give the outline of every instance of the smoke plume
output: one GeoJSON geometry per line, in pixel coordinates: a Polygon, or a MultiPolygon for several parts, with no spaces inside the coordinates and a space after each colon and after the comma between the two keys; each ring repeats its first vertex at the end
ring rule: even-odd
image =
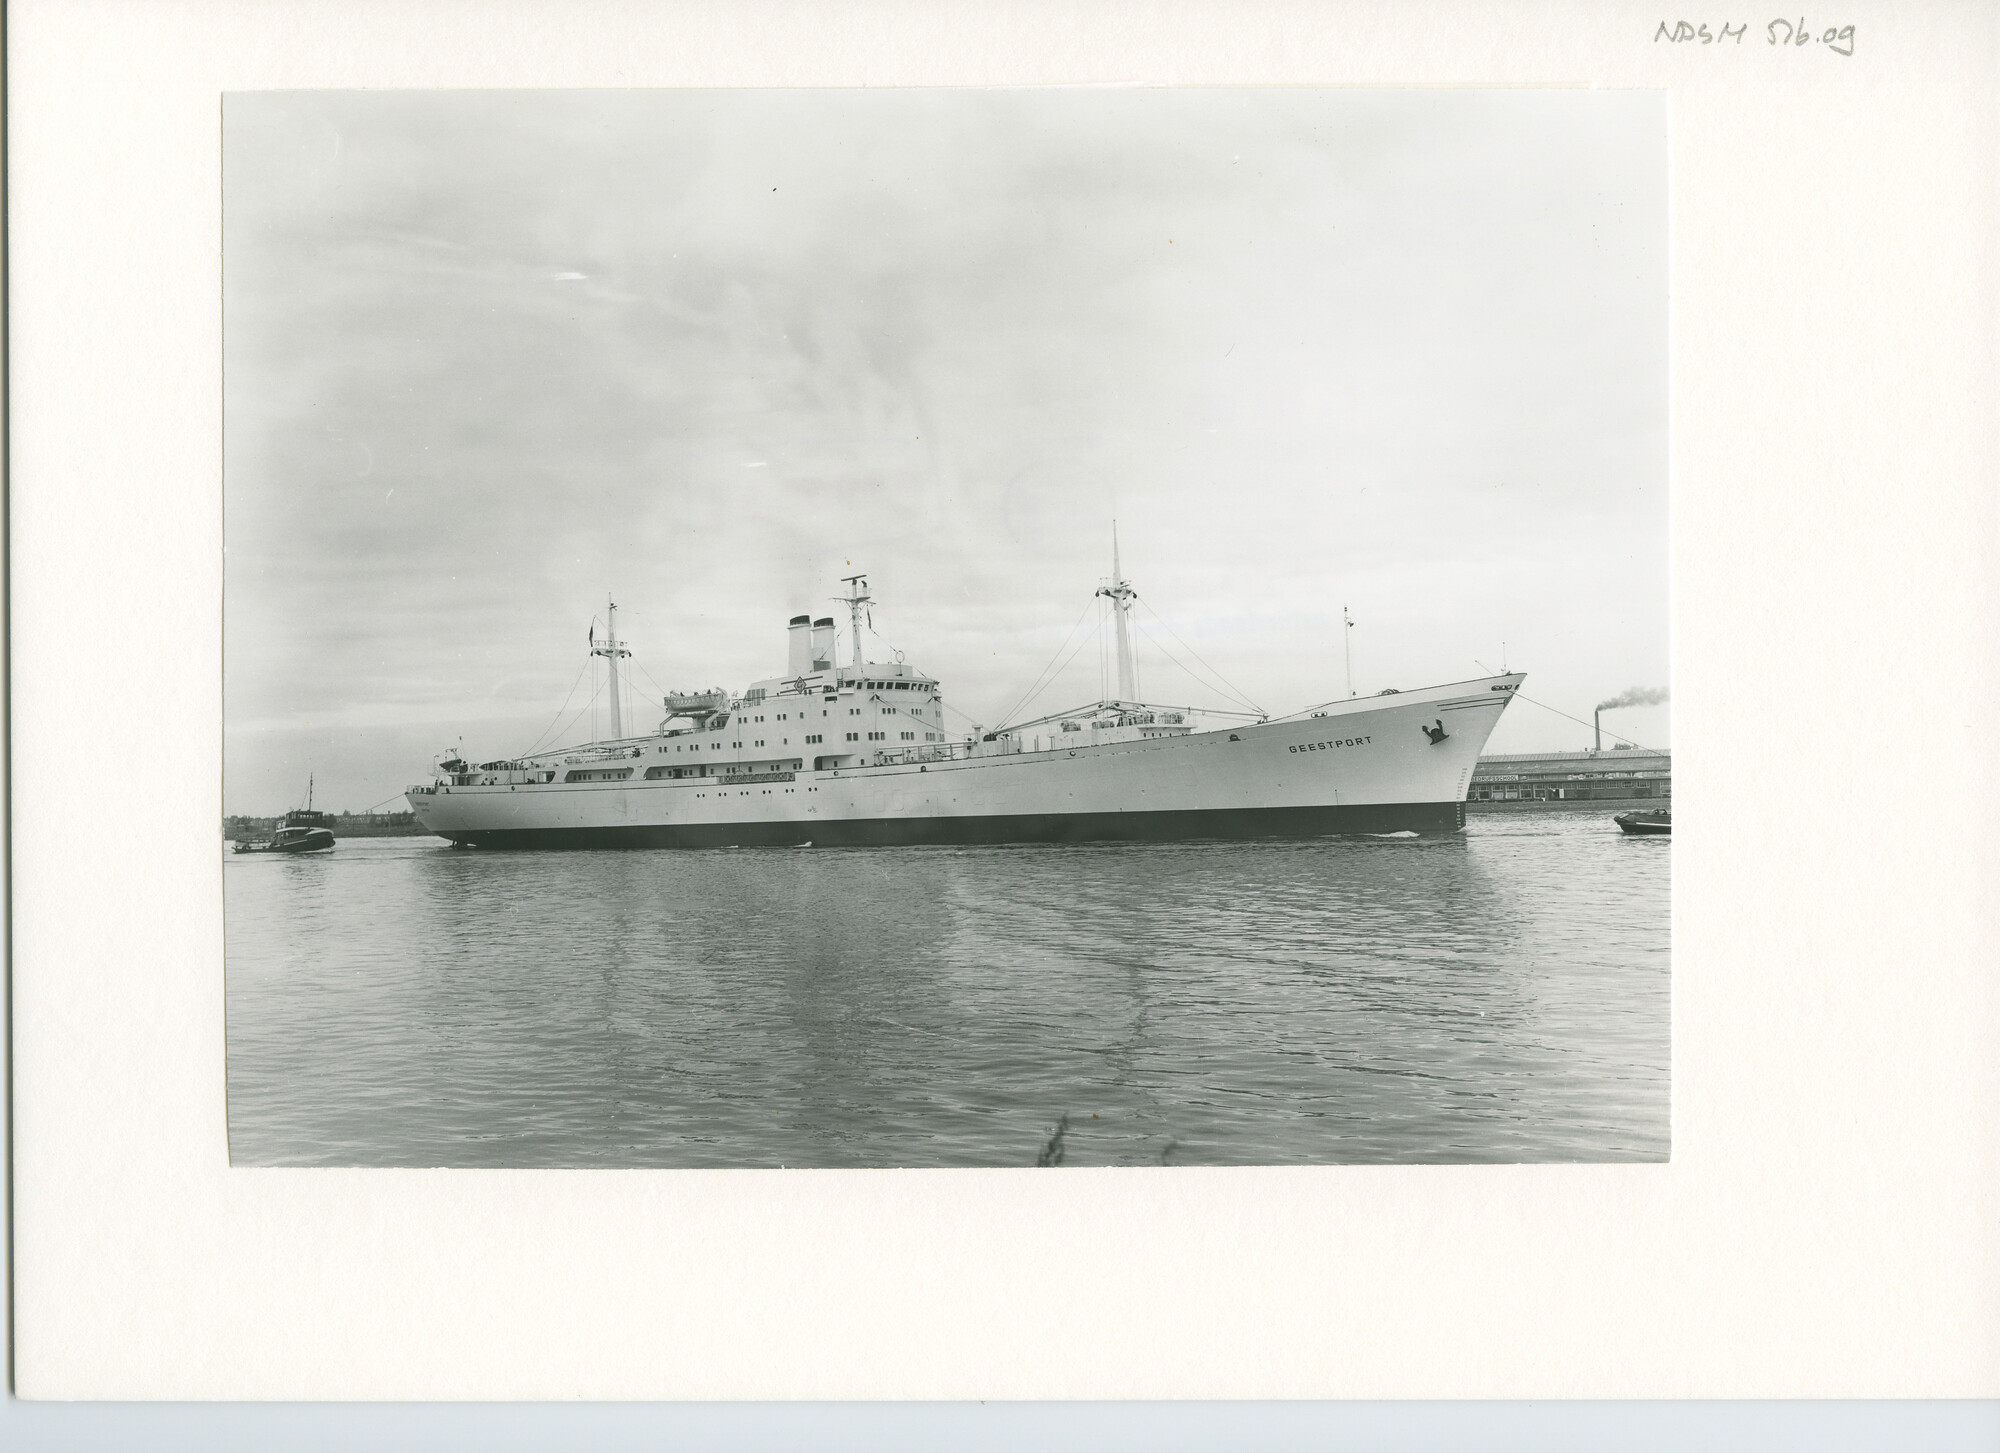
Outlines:
{"type": "Polygon", "coordinates": [[[1615,708],[1664,704],[1669,698],[1668,688],[1647,688],[1633,687],[1620,694],[1599,703],[1594,710],[1599,711],[1615,708]]]}

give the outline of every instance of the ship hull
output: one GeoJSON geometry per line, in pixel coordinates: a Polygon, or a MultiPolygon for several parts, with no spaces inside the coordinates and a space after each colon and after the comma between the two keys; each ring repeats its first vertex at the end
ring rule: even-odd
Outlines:
{"type": "Polygon", "coordinates": [[[244,842],[237,844],[235,851],[239,853],[259,853],[296,854],[330,851],[335,847],[335,837],[329,829],[313,828],[303,835],[280,841],[244,842]]]}
{"type": "Polygon", "coordinates": [[[492,849],[665,848],[963,845],[1121,841],[1179,841],[1302,838],[1343,834],[1448,833],[1464,827],[1463,802],[1433,803],[941,817],[893,817],[558,828],[468,828],[438,834],[466,846],[492,849]]]}
{"type": "Polygon", "coordinates": [[[651,782],[643,778],[647,762],[671,762],[674,744],[661,739],[618,749],[634,780],[438,786],[409,793],[412,809],[427,830],[461,845],[492,849],[895,845],[1290,838],[1343,834],[1450,833],[1463,827],[1463,802],[1478,755],[1520,678],[1508,676],[1334,704],[1320,714],[1167,738],[1082,745],[1082,733],[1030,738],[1035,750],[988,743],[977,756],[651,782]]]}

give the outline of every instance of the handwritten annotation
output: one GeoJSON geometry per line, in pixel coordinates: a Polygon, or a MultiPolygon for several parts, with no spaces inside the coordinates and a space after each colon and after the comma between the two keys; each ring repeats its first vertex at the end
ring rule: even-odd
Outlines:
{"type": "MultiPolygon", "coordinates": [[[[1776,18],[1764,28],[1767,45],[1797,47],[1820,44],[1836,55],[1851,56],[1854,50],[1855,25],[1828,27],[1816,32],[1802,16],[1797,22],[1776,18]]],[[[1653,38],[1656,43],[1663,40],[1676,44],[1690,43],[1706,45],[1730,42],[1740,45],[1747,30],[1746,23],[1723,23],[1718,27],[1681,21],[1671,23],[1661,20],[1653,38]]]]}

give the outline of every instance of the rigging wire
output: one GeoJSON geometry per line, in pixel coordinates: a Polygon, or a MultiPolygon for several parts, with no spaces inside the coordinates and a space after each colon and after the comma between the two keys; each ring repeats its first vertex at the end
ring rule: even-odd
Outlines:
{"type": "MultiPolygon", "coordinates": [[[[1512,694],[1514,699],[1523,700],[1578,724],[1592,727],[1593,731],[1602,731],[1601,724],[1596,722],[1588,722],[1522,694],[1517,690],[1512,694]]],[[[1659,751],[1664,749],[1650,747],[1629,737],[1613,732],[1614,740],[1626,742],[1630,746],[1649,751],[1659,751]]],[[[1489,674],[1505,674],[1492,672],[1491,668],[1475,659],[1473,664],[1489,674]]]]}
{"type": "MultiPolygon", "coordinates": [[[[596,714],[597,687],[593,669],[591,673],[589,706],[590,716],[590,738],[594,743],[598,738],[596,714]]],[[[597,616],[593,613],[590,628],[590,639],[594,650],[594,634],[597,616]]],[[[606,657],[614,670],[615,670],[615,657],[606,657]]],[[[609,630],[607,625],[607,638],[609,638],[609,630]]]]}
{"type": "Polygon", "coordinates": [[[634,657],[631,662],[630,669],[636,669],[654,688],[656,695],[661,699],[663,711],[665,699],[668,694],[641,664],[634,657]]]}
{"type": "Polygon", "coordinates": [[[1060,657],[1096,601],[1094,596],[1084,607],[1063,640],[1022,698],[999,719],[1004,723],[1015,718],[1044,686],[1044,679],[1060,657]]]}
{"type": "Polygon", "coordinates": [[[939,703],[943,710],[949,712],[963,721],[976,732],[982,725],[966,713],[956,707],[944,702],[940,699],[939,703]]]}
{"type": "Polygon", "coordinates": [[[1105,629],[1105,611],[1100,603],[1098,628],[1096,643],[1098,648],[1099,686],[1098,699],[1103,700],[1109,697],[1108,670],[1108,643],[1106,639],[1108,633],[1105,629]]]}
{"type": "Polygon", "coordinates": [[[1142,622],[1134,622],[1145,639],[1176,665],[1196,683],[1249,709],[1252,714],[1263,716],[1267,714],[1253,702],[1213,682],[1206,680],[1183,662],[1167,647],[1149,632],[1142,622]]]}
{"type": "Polygon", "coordinates": [[[892,641],[874,629],[872,622],[872,611],[867,616],[867,632],[881,643],[899,663],[906,658],[905,653],[894,645],[892,641]]]}
{"type": "Polygon", "coordinates": [[[588,670],[591,659],[587,656],[573,680],[563,702],[549,724],[527,749],[515,755],[523,758],[538,749],[567,709],[577,684],[581,681],[584,671],[588,670]]]}
{"type": "Polygon", "coordinates": [[[593,671],[590,679],[591,693],[588,705],[590,716],[590,736],[592,743],[598,740],[596,709],[598,696],[598,687],[593,671]]]}
{"type": "MultiPolygon", "coordinates": [[[[577,724],[583,718],[586,707],[579,707],[576,713],[569,718],[555,733],[556,740],[560,742],[561,736],[577,724]]],[[[542,750],[552,752],[562,749],[558,746],[552,745],[542,750]]],[[[592,735],[594,740],[594,724],[592,735]]]]}
{"type": "MultiPolygon", "coordinates": [[[[1047,682],[1021,704],[1003,720],[1012,721],[1046,689],[1061,677],[1062,673],[1072,664],[1086,646],[1091,643],[1092,637],[1087,637],[1078,641],[1068,657],[1056,669],[1047,682]]],[[[1102,645],[1102,623],[1100,619],[1100,628],[1095,638],[1102,645]]],[[[1102,673],[1100,668],[1100,687],[1102,687],[1102,673]]],[[[995,730],[1005,729],[1002,727],[995,730]]]]}
{"type": "MultiPolygon", "coordinates": [[[[581,721],[584,714],[585,708],[580,707],[576,713],[563,726],[557,735],[559,740],[561,735],[577,725],[581,721]]],[[[593,716],[592,739],[595,739],[594,717],[593,716]]],[[[552,746],[546,750],[553,751],[558,750],[557,747],[552,746]]]]}
{"type": "MultiPolygon", "coordinates": [[[[1514,699],[1523,700],[1583,726],[1591,727],[1597,731],[1603,730],[1595,723],[1583,720],[1532,698],[1525,697],[1518,690],[1512,694],[1514,699]]],[[[1603,733],[1613,736],[1615,741],[1624,741],[1630,746],[1649,751],[1658,751],[1663,749],[1650,747],[1633,739],[1614,732],[1603,733]]]]}
{"type": "Polygon", "coordinates": [[[1202,658],[1197,651],[1183,639],[1167,620],[1151,607],[1147,601],[1135,595],[1140,604],[1144,605],[1151,616],[1158,622],[1219,681],[1229,688],[1225,693],[1262,714],[1268,715],[1249,698],[1227,682],[1226,678],[1202,658]]]}

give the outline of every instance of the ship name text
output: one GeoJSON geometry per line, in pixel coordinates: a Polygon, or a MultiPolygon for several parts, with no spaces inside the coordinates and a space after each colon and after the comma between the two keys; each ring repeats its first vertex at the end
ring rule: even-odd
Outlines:
{"type": "Polygon", "coordinates": [[[1291,753],[1306,752],[1364,745],[1372,742],[1372,736],[1361,736],[1348,739],[1342,739],[1295,745],[1288,748],[1291,753]]]}

